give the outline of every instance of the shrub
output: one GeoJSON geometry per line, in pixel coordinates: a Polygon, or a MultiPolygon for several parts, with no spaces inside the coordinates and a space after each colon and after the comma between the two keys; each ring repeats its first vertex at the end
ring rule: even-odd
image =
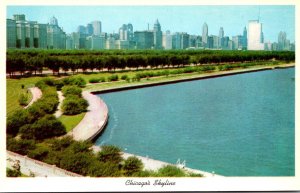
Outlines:
{"type": "Polygon", "coordinates": [[[45,157],[46,158],[49,152],[49,148],[44,146],[37,146],[36,149],[34,149],[28,152],[28,157],[42,161],[45,157]]]}
{"type": "Polygon", "coordinates": [[[98,154],[98,160],[102,162],[107,162],[120,163],[122,160],[121,153],[121,149],[119,147],[111,145],[105,145],[101,147],[101,150],[98,154]]]}
{"type": "Polygon", "coordinates": [[[28,112],[26,110],[22,109],[20,110],[15,111],[12,115],[7,118],[7,123],[6,127],[7,129],[7,133],[12,135],[13,136],[17,135],[18,131],[19,133],[19,128],[23,125],[27,124],[28,120],[28,112]]]}
{"type": "Polygon", "coordinates": [[[62,88],[62,92],[65,97],[68,97],[70,95],[75,95],[79,97],[81,97],[82,89],[76,86],[65,86],[62,88]]]}
{"type": "Polygon", "coordinates": [[[182,170],[175,166],[168,165],[166,166],[165,166],[159,169],[158,172],[158,176],[176,177],[184,177],[185,175],[185,174],[182,170]]]}
{"type": "Polygon", "coordinates": [[[55,80],[55,86],[57,91],[60,91],[64,85],[63,81],[61,80],[55,80]]]}
{"type": "Polygon", "coordinates": [[[91,164],[93,161],[92,157],[90,153],[82,152],[81,152],[74,154],[73,152],[65,151],[61,159],[60,163],[60,167],[61,167],[69,171],[83,175],[87,175],[89,171],[89,166],[90,168],[91,164]]]}
{"type": "Polygon", "coordinates": [[[128,77],[128,75],[122,75],[121,78],[122,80],[126,80],[128,77]]]}
{"type": "Polygon", "coordinates": [[[86,111],[88,106],[88,103],[85,99],[77,97],[67,97],[63,102],[62,107],[62,111],[63,109],[64,114],[69,115],[75,115],[86,111]]]}
{"type": "Polygon", "coordinates": [[[108,77],[107,80],[110,81],[117,81],[119,79],[118,75],[112,75],[108,77]]]}
{"type": "Polygon", "coordinates": [[[7,139],[7,150],[18,153],[22,155],[26,155],[29,151],[35,149],[35,144],[34,140],[25,140],[27,139],[17,140],[13,138],[9,137],[7,139]]]}
{"type": "Polygon", "coordinates": [[[134,156],[132,156],[128,157],[125,161],[123,166],[124,174],[127,176],[132,176],[132,175],[141,171],[142,171],[143,167],[143,164],[141,160],[134,156]]]}
{"type": "Polygon", "coordinates": [[[84,87],[86,85],[86,81],[81,77],[67,77],[69,78],[64,78],[63,81],[64,85],[75,85],[80,87],[84,87]]]}
{"type": "Polygon", "coordinates": [[[21,175],[21,174],[20,170],[18,170],[6,168],[6,176],[9,177],[20,177],[21,175]]]}
{"type": "Polygon", "coordinates": [[[93,83],[99,83],[100,82],[100,78],[92,78],[88,80],[90,81],[88,82],[93,83]]]}
{"type": "Polygon", "coordinates": [[[22,138],[27,139],[34,139],[39,140],[53,137],[62,135],[66,133],[66,130],[64,125],[52,115],[46,115],[40,119],[32,124],[28,125],[30,124],[25,125],[20,128],[20,133],[22,134],[22,138]]]}

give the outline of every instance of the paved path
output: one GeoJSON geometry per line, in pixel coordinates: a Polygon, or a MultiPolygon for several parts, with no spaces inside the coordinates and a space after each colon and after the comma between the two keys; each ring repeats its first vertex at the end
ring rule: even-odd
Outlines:
{"type": "Polygon", "coordinates": [[[62,103],[65,97],[63,95],[61,91],[57,91],[58,96],[59,100],[59,104],[57,108],[57,110],[54,114],[55,117],[58,118],[63,114],[62,110],[61,109],[62,103]]]}
{"type": "Polygon", "coordinates": [[[29,88],[29,89],[32,94],[32,98],[29,104],[25,107],[24,107],[25,109],[32,105],[32,104],[40,98],[42,97],[42,91],[37,87],[31,87],[33,88],[29,88]]]}
{"type": "Polygon", "coordinates": [[[108,120],[108,109],[106,105],[100,98],[95,95],[91,94],[90,92],[84,91],[82,94],[83,98],[87,100],[89,104],[88,108],[88,112],[87,112],[82,120],[73,130],[68,133],[68,135],[70,135],[76,140],[91,140],[97,136],[104,128],[108,120]]]}

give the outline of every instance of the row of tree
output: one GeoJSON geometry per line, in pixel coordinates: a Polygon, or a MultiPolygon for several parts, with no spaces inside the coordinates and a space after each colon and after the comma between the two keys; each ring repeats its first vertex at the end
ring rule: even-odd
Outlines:
{"type": "Polygon", "coordinates": [[[258,61],[274,60],[295,61],[295,52],[281,52],[249,51],[179,51],[176,52],[172,51],[159,51],[127,52],[121,52],[121,54],[117,51],[113,52],[111,51],[107,52],[81,51],[82,52],[65,51],[59,54],[57,52],[33,51],[23,51],[11,50],[7,52],[6,66],[7,74],[12,76],[18,73],[22,75],[26,72],[28,74],[33,74],[42,73],[45,68],[52,70],[53,74],[57,73],[58,75],[61,70],[65,72],[70,70],[74,73],[80,69],[84,72],[88,70],[100,70],[107,69],[108,71],[117,69],[134,68],[136,69],[150,67],[150,68],[165,67],[175,67],[193,64],[212,64],[239,62],[258,61]]]}

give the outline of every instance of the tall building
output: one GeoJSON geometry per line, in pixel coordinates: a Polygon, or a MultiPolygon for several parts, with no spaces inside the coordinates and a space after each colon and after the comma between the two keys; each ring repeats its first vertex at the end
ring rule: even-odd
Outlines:
{"type": "Polygon", "coordinates": [[[162,33],[160,24],[158,20],[159,19],[157,19],[154,25],[153,31],[154,35],[154,48],[157,49],[162,49],[162,33]]]}
{"type": "Polygon", "coordinates": [[[204,48],[205,47],[209,47],[207,46],[208,42],[208,25],[205,23],[204,22],[202,29],[202,40],[204,48]]]}
{"type": "Polygon", "coordinates": [[[247,31],[246,26],[244,27],[243,36],[242,47],[243,49],[247,49],[247,31]]]}
{"type": "Polygon", "coordinates": [[[219,31],[219,44],[218,48],[223,48],[224,46],[224,31],[222,26],[219,31]]]}
{"type": "Polygon", "coordinates": [[[247,42],[248,50],[264,50],[264,45],[262,41],[263,40],[262,27],[262,23],[261,23],[257,20],[250,20],[248,24],[248,40],[247,42]]]}
{"type": "Polygon", "coordinates": [[[232,39],[232,44],[233,42],[232,49],[235,50],[242,50],[243,46],[243,36],[239,35],[235,36],[233,36],[232,39]]]}
{"type": "Polygon", "coordinates": [[[123,24],[119,29],[119,39],[122,40],[133,41],[133,28],[132,24],[128,23],[130,24],[123,24]]]}
{"type": "Polygon", "coordinates": [[[89,24],[87,24],[86,28],[85,26],[86,30],[86,34],[89,36],[93,35],[94,29],[93,31],[93,26],[90,22],[89,24]]]}
{"type": "Polygon", "coordinates": [[[96,35],[101,35],[102,32],[101,23],[100,21],[94,21],[91,23],[93,27],[93,34],[96,35]]]}
{"type": "Polygon", "coordinates": [[[38,48],[45,49],[47,48],[47,24],[36,24],[38,23],[34,24],[34,35],[33,33],[34,39],[34,48],[38,48]]]}
{"type": "Polygon", "coordinates": [[[166,33],[163,34],[162,43],[163,49],[168,50],[172,49],[172,36],[169,30],[167,30],[166,33]]]}
{"type": "Polygon", "coordinates": [[[152,49],[154,46],[154,33],[151,31],[135,31],[134,34],[134,36],[136,44],[136,49],[152,49]]]}
{"type": "Polygon", "coordinates": [[[49,25],[47,25],[47,48],[50,49],[65,49],[66,47],[66,35],[64,31],[58,26],[58,22],[56,18],[53,16],[50,20],[49,25]]]}
{"type": "Polygon", "coordinates": [[[16,25],[16,21],[11,19],[7,19],[6,22],[6,35],[7,39],[6,44],[7,46],[5,47],[10,48],[16,48],[17,36],[16,25]]]}

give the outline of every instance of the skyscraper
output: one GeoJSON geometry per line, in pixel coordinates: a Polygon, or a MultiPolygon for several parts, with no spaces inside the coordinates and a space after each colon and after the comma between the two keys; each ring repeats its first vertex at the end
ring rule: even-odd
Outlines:
{"type": "Polygon", "coordinates": [[[102,30],[101,26],[101,22],[99,21],[94,21],[92,22],[93,28],[93,34],[96,35],[101,35],[102,30]]]}
{"type": "Polygon", "coordinates": [[[58,26],[58,22],[56,18],[53,16],[50,20],[49,24],[47,26],[47,45],[48,49],[65,49],[66,47],[66,35],[64,31],[58,26]]]}
{"type": "Polygon", "coordinates": [[[247,30],[245,25],[243,33],[243,41],[242,45],[243,49],[247,49],[247,30]]]}
{"type": "Polygon", "coordinates": [[[202,37],[203,47],[207,47],[208,41],[208,25],[205,23],[204,22],[202,29],[202,37]]]}
{"type": "Polygon", "coordinates": [[[133,39],[133,28],[132,24],[128,23],[130,24],[125,25],[127,24],[123,24],[119,29],[119,39],[121,40],[132,41],[133,39]]]}
{"type": "Polygon", "coordinates": [[[134,32],[134,36],[136,43],[136,48],[139,49],[152,49],[152,48],[154,44],[153,39],[154,41],[154,35],[152,31],[136,31],[134,32]]]}
{"type": "Polygon", "coordinates": [[[164,35],[163,33],[163,38],[162,45],[165,50],[173,49],[172,48],[172,36],[169,30],[168,29],[164,35]]]}
{"type": "Polygon", "coordinates": [[[281,31],[280,32],[278,36],[278,50],[283,50],[285,48],[286,40],[286,33],[281,31]]]}
{"type": "Polygon", "coordinates": [[[222,26],[219,31],[219,43],[218,48],[223,48],[224,46],[224,31],[222,26]]]}
{"type": "Polygon", "coordinates": [[[250,20],[248,24],[248,40],[247,42],[248,46],[248,50],[264,50],[264,44],[262,42],[263,39],[262,34],[262,23],[259,22],[259,20],[250,20]]]}
{"type": "Polygon", "coordinates": [[[154,33],[154,48],[157,49],[162,49],[162,33],[160,24],[158,20],[159,19],[157,19],[154,25],[153,31],[154,33]]]}
{"type": "Polygon", "coordinates": [[[7,28],[6,32],[7,42],[6,41],[7,45],[7,48],[16,48],[16,40],[17,42],[16,38],[17,36],[16,33],[17,35],[16,26],[16,21],[11,19],[7,19],[6,22],[7,28]]]}

